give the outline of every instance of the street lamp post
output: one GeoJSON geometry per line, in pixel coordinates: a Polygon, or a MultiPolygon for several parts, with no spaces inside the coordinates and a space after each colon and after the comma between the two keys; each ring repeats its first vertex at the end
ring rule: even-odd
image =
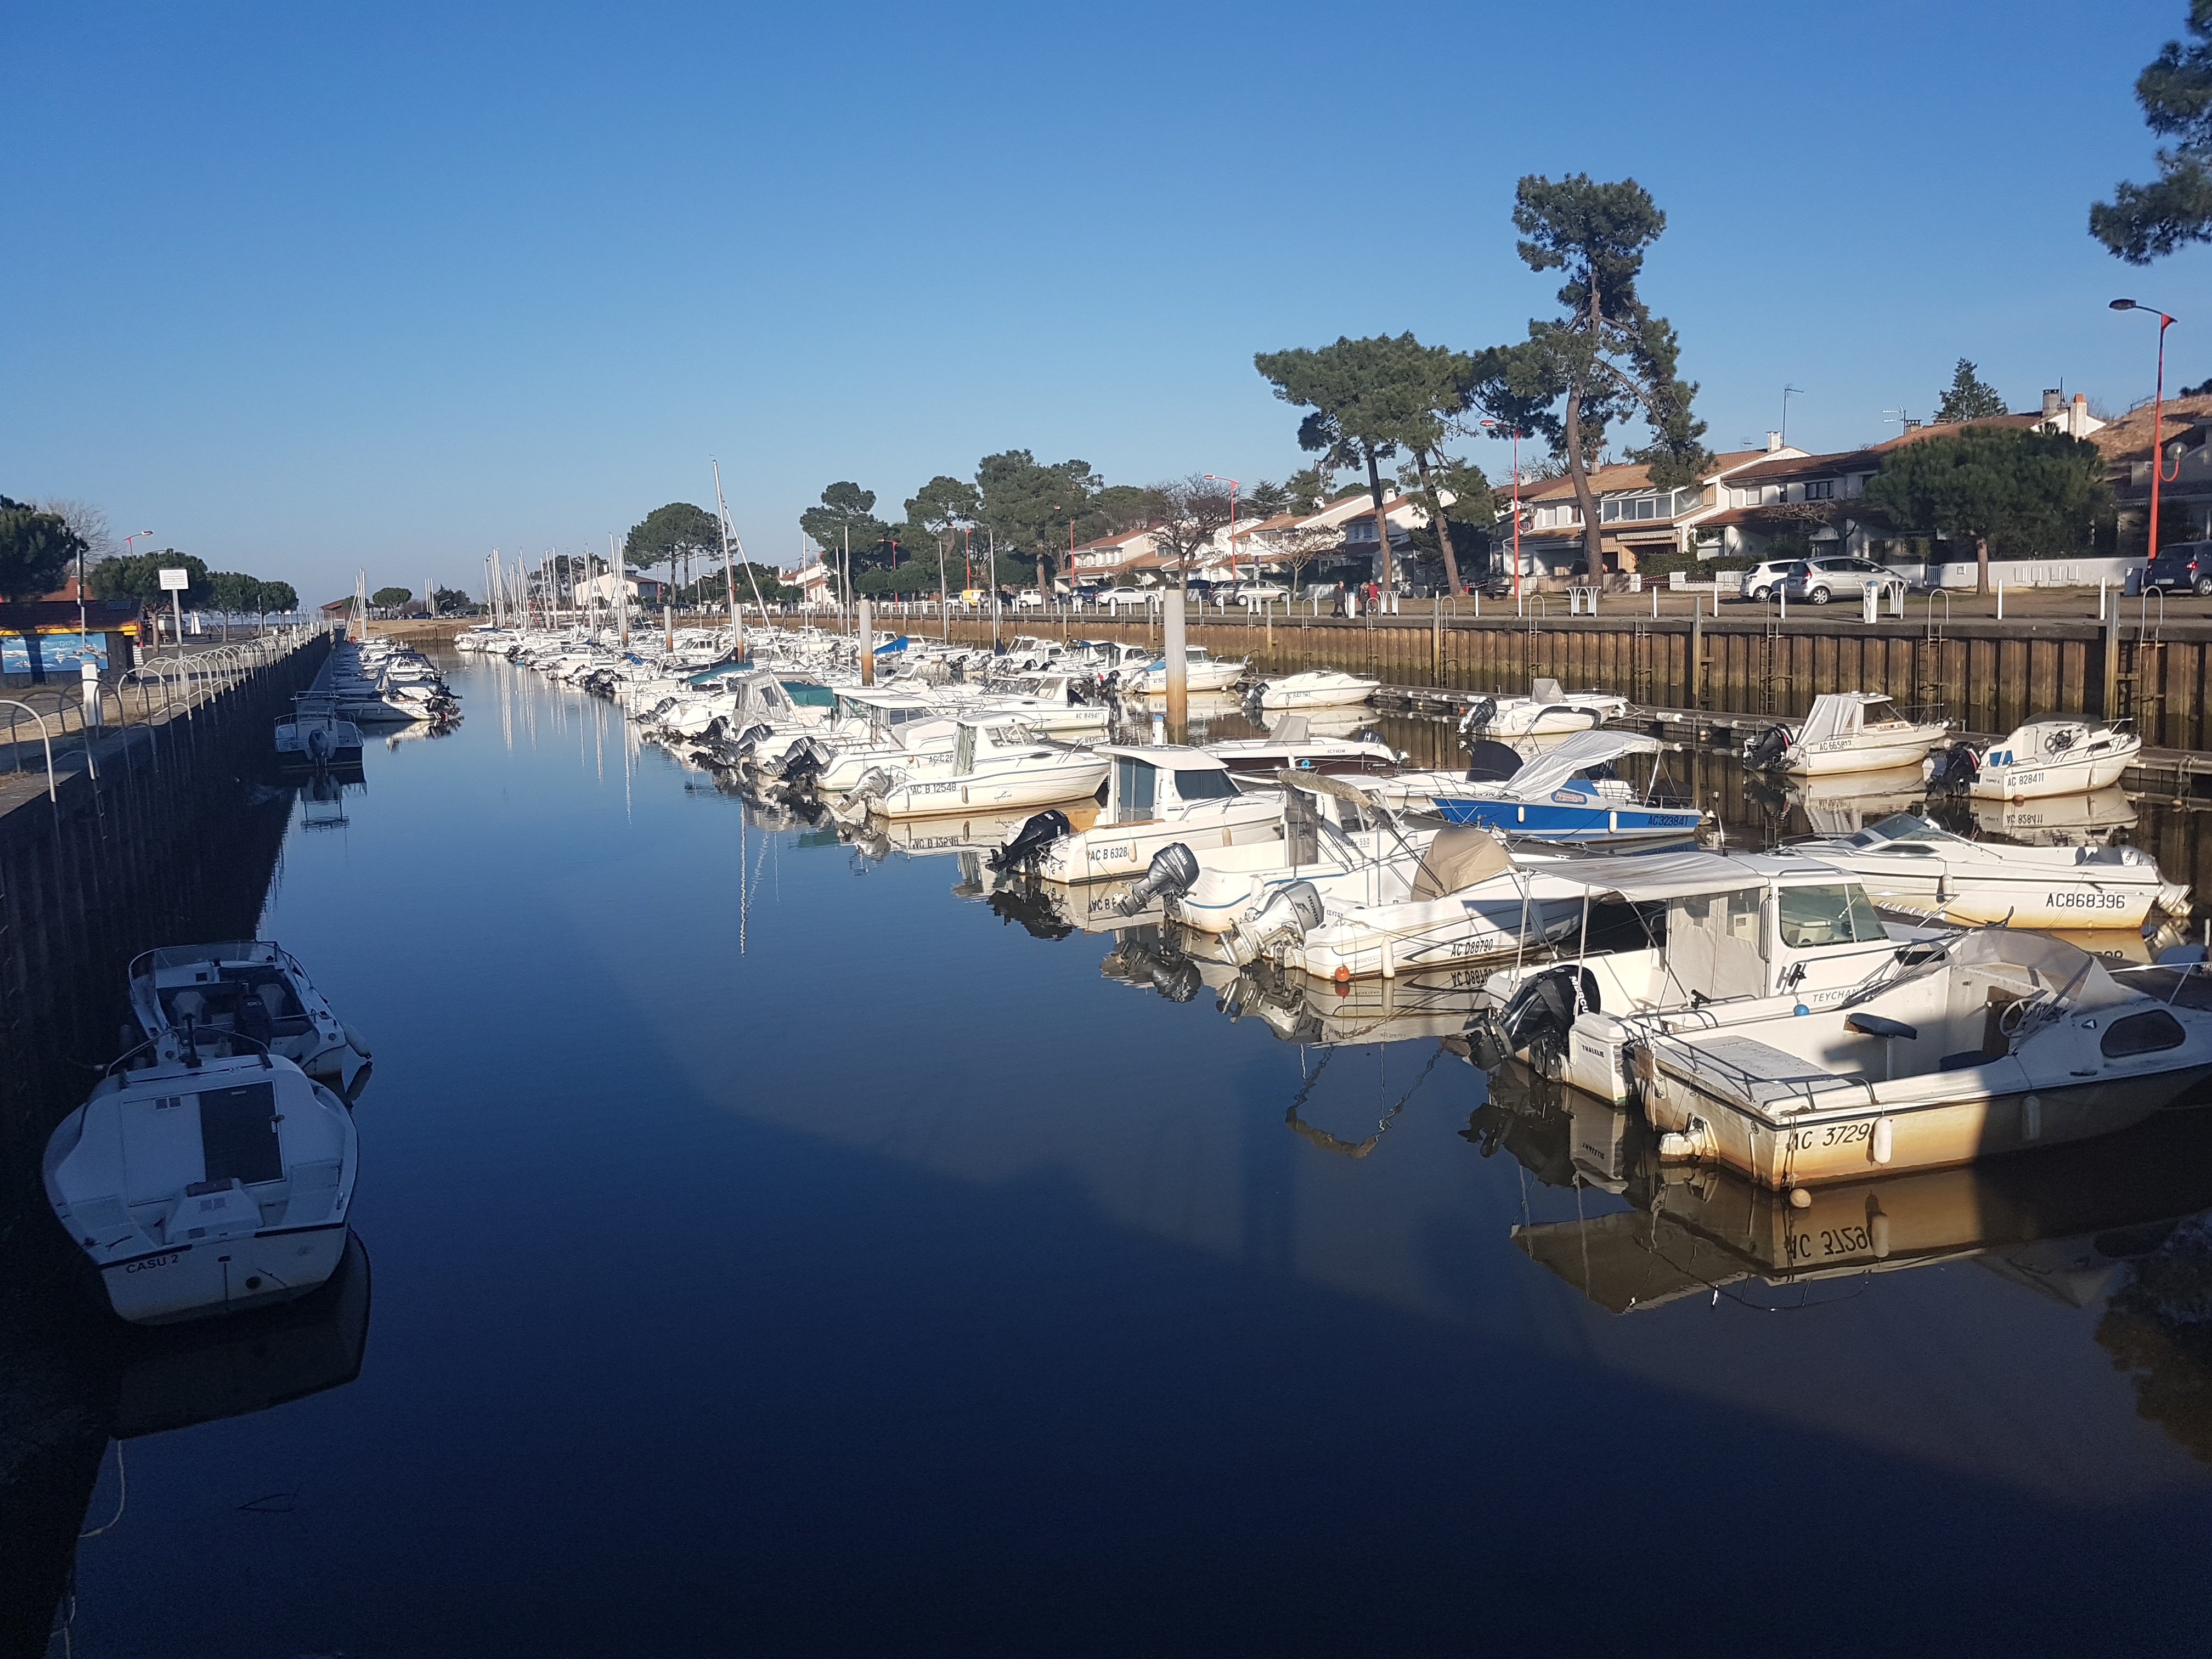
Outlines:
{"type": "Polygon", "coordinates": [[[1480,423],[1486,428],[1504,428],[1512,442],[1513,586],[1517,616],[1522,609],[1521,583],[1522,568],[1518,494],[1517,440],[1525,434],[1517,427],[1506,427],[1505,423],[1492,419],[1484,419],[1480,423]]]}
{"type": "MultiPolygon", "coordinates": [[[[2160,490],[2164,465],[2160,453],[2162,437],[2163,342],[2165,331],[2176,319],[2159,308],[2124,298],[2112,301],[2109,307],[2116,311],[2140,310],[2151,313],[2159,318],[2156,381],[2154,386],[2154,435],[2150,456],[2152,465],[2147,544],[2147,556],[2154,560],[2159,550],[2160,520],[2160,490]]],[[[2178,477],[2179,460],[2174,475],[2178,477]]]]}

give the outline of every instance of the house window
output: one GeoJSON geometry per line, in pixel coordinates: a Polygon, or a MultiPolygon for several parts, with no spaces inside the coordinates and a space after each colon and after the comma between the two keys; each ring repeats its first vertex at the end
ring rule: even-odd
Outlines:
{"type": "Polygon", "coordinates": [[[1805,486],[1805,499],[1808,501],[1832,500],[1835,495],[1835,482],[1832,479],[1809,481],[1805,486]]]}
{"type": "Polygon", "coordinates": [[[1650,520],[1656,516],[1658,505],[1656,498],[1645,497],[1635,501],[1635,518],[1640,520],[1650,520]]]}
{"type": "Polygon", "coordinates": [[[1601,521],[1608,523],[1618,521],[1622,515],[1623,503],[1616,498],[1607,497],[1601,501],[1601,521]]]}

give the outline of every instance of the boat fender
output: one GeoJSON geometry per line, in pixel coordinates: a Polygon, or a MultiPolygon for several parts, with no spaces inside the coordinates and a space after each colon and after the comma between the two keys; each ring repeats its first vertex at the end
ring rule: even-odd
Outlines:
{"type": "Polygon", "coordinates": [[[1875,1164],[1885,1166],[1891,1163],[1893,1153],[1893,1124],[1890,1118],[1885,1116],[1876,1120],[1870,1139],[1869,1154],[1875,1164]]]}
{"type": "Polygon", "coordinates": [[[1146,872],[1115,905],[1118,913],[1125,917],[1146,908],[1156,897],[1168,902],[1186,895],[1201,872],[1194,854],[1188,844],[1180,842],[1170,843],[1152,856],[1146,872]]]}
{"type": "Polygon", "coordinates": [[[1792,1208],[1802,1209],[1809,1208],[1813,1201],[1812,1194],[1807,1189],[1800,1185],[1789,1189],[1788,1199],[1792,1208]]]}
{"type": "Polygon", "coordinates": [[[1879,1260],[1886,1260],[1891,1253],[1891,1221],[1875,1196],[1869,1194],[1867,1202],[1867,1226],[1873,1254],[1879,1260]]]}
{"type": "Polygon", "coordinates": [[[349,1024],[342,1025],[343,1034],[349,1046],[365,1060],[371,1057],[372,1049],[356,1029],[349,1024]]]}

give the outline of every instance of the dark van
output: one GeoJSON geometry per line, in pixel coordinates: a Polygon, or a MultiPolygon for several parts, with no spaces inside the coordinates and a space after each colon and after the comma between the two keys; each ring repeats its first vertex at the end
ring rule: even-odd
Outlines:
{"type": "Polygon", "coordinates": [[[2191,591],[2200,595],[2212,597],[2212,541],[2195,541],[2166,545],[2146,568],[2142,586],[2166,592],[2191,591]]]}

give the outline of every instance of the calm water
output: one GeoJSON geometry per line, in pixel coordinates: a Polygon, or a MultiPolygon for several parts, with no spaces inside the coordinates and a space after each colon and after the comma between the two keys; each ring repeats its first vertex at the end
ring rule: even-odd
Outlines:
{"type": "Polygon", "coordinates": [[[1584,1121],[1525,1079],[1486,1083],[1447,1042],[1453,1008],[1203,979],[1155,937],[1079,933],[1001,898],[957,855],[867,857],[817,830],[764,827],[708,779],[631,743],[608,707],[500,665],[457,671],[468,720],[452,737],[372,750],[366,787],[295,816],[264,921],[376,1047],[354,1224],[366,1248],[343,1304],[186,1353],[138,1348],[47,1298],[0,1331],[19,1484],[1,1540],[33,1570],[118,1507],[118,1454],[101,1434],[43,1462],[22,1449],[95,1389],[125,1431],[301,1398],[126,1440],[122,1517],[77,1546],[70,1650],[96,1655],[1352,1652],[1841,1650],[2070,1651],[2204,1642],[2203,1553],[2212,1519],[2212,1124],[2181,1114],[2118,1141],[1891,1188],[1902,1243],[1871,1273],[1843,1214],[1806,1245],[1741,1188],[1656,1179],[1630,1127],[1584,1121]],[[1320,1047],[1291,1039],[1376,1030],[1403,1039],[1320,1047]]]}

